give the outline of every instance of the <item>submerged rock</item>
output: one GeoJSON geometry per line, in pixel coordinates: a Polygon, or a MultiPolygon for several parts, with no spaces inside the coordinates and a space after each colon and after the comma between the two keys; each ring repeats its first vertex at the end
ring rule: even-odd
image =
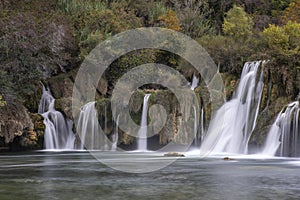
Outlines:
{"type": "Polygon", "coordinates": [[[235,160],[229,157],[225,157],[222,159],[226,161],[235,160]]]}
{"type": "Polygon", "coordinates": [[[169,153],[165,153],[164,156],[169,157],[185,157],[185,155],[177,152],[167,152],[169,153]]]}

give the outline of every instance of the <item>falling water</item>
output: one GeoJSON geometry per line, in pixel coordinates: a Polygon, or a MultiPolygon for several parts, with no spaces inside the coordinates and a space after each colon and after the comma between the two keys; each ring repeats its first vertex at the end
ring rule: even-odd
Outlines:
{"type": "Polygon", "coordinates": [[[138,132],[138,137],[137,146],[138,146],[137,150],[140,151],[147,151],[147,123],[148,105],[148,100],[150,96],[150,94],[146,94],[144,97],[142,113],[141,124],[141,126],[138,132]]]}
{"type": "Polygon", "coordinates": [[[274,156],[276,155],[288,157],[300,157],[300,130],[299,128],[300,124],[299,120],[300,120],[299,116],[300,112],[299,103],[300,102],[296,101],[291,103],[279,113],[268,134],[264,149],[262,153],[268,155],[274,156]]]}
{"type": "Polygon", "coordinates": [[[44,118],[45,129],[44,138],[44,143],[45,149],[73,149],[74,147],[75,137],[72,131],[72,128],[73,124],[71,120],[66,120],[62,114],[58,111],[55,110],[54,106],[55,100],[52,95],[49,89],[46,89],[44,85],[43,86],[43,92],[42,97],[40,101],[38,111],[44,118]]]}
{"type": "MultiPolygon", "coordinates": [[[[198,127],[197,114],[196,106],[193,106],[194,114],[194,145],[197,146],[198,146],[198,133],[197,135],[198,131],[198,127]]],[[[197,76],[196,77],[194,73],[192,80],[191,87],[190,86],[191,90],[194,90],[197,86],[199,81],[199,77],[198,79],[197,76]]]]}
{"type": "Polygon", "coordinates": [[[201,149],[204,152],[212,151],[216,153],[224,152],[237,153],[247,153],[248,147],[248,141],[255,126],[258,114],[261,97],[263,86],[263,80],[262,71],[258,76],[259,71],[260,61],[256,62],[251,62],[245,63],[238,88],[232,99],[224,104],[216,113],[213,117],[207,131],[207,135],[204,139],[201,149]],[[257,74],[259,79],[257,81],[257,74]]]}
{"type": "Polygon", "coordinates": [[[119,115],[118,115],[115,123],[115,127],[113,137],[113,141],[111,150],[114,151],[116,151],[118,142],[118,129],[119,119],[119,115]]]}
{"type": "Polygon", "coordinates": [[[104,134],[103,131],[100,130],[101,128],[98,122],[98,113],[95,107],[95,102],[89,102],[82,107],[81,110],[78,121],[77,129],[77,133],[81,140],[82,146],[81,144],[81,149],[88,148],[86,149],[93,150],[107,150],[109,145],[108,146],[109,142],[107,138],[104,134]]]}
{"type": "Polygon", "coordinates": [[[205,124],[204,113],[204,109],[202,105],[201,110],[200,116],[201,128],[201,142],[203,142],[205,135],[205,124]]]}
{"type": "Polygon", "coordinates": [[[99,142],[99,137],[98,139],[99,134],[98,125],[98,113],[96,109],[95,108],[95,102],[90,102],[86,104],[81,108],[81,109],[78,121],[77,132],[81,140],[81,145],[82,143],[81,149],[87,148],[90,149],[97,149],[100,147],[99,142]]]}
{"type": "Polygon", "coordinates": [[[198,133],[197,135],[198,131],[198,126],[197,115],[197,111],[196,106],[193,106],[194,114],[194,144],[197,148],[198,144],[198,133]]]}
{"type": "Polygon", "coordinates": [[[199,77],[198,79],[197,76],[196,77],[194,73],[191,85],[191,90],[194,90],[197,86],[199,81],[199,77]]]}

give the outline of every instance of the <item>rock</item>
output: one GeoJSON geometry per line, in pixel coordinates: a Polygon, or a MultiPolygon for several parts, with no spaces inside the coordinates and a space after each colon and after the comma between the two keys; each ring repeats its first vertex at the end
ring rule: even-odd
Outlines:
{"type": "Polygon", "coordinates": [[[165,153],[164,156],[167,157],[185,157],[185,155],[177,152],[167,152],[169,153],[165,153]]]}
{"type": "Polygon", "coordinates": [[[72,106],[72,97],[67,97],[69,98],[64,98],[56,99],[55,102],[55,108],[56,110],[61,112],[69,119],[73,119],[72,106]]]}
{"type": "Polygon", "coordinates": [[[105,78],[101,77],[100,81],[98,83],[97,89],[102,95],[106,95],[108,90],[108,82],[105,78]]]}
{"type": "Polygon", "coordinates": [[[224,157],[223,160],[227,161],[234,160],[234,159],[228,157],[224,157]]]}
{"type": "Polygon", "coordinates": [[[60,74],[49,79],[48,82],[50,89],[52,94],[55,99],[72,97],[73,87],[73,83],[71,79],[69,74],[60,74]]]}
{"type": "Polygon", "coordinates": [[[11,143],[12,143],[15,137],[20,136],[24,133],[23,132],[26,128],[30,130],[33,130],[34,125],[33,124],[30,117],[29,116],[27,110],[22,104],[17,101],[13,103],[8,102],[6,106],[2,107],[0,107],[0,137],[3,137],[6,144],[11,143]]]}

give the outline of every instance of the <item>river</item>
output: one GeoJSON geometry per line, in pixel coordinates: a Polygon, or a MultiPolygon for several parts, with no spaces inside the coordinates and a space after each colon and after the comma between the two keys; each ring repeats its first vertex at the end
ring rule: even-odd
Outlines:
{"type": "Polygon", "coordinates": [[[87,152],[82,151],[74,152],[52,152],[36,151],[38,152],[0,154],[0,200],[7,200],[44,200],[60,199],[97,200],[112,200],[129,199],[133,200],[162,199],[166,200],[181,199],[206,199],[210,200],[219,199],[287,199],[300,199],[300,159],[276,158],[267,159],[251,157],[236,157],[232,160],[226,161],[220,156],[202,158],[195,156],[189,156],[181,158],[167,167],[154,172],[137,174],[117,171],[102,164],[87,152]]]}

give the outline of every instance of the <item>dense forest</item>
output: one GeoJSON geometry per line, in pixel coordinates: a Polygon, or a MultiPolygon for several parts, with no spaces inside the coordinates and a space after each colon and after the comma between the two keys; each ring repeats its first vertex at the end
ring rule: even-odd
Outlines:
{"type": "MultiPolygon", "coordinates": [[[[12,0],[2,0],[0,6],[0,147],[11,149],[38,149],[42,148],[44,126],[41,115],[37,114],[39,101],[42,93],[41,82],[49,86],[53,95],[57,100],[55,105],[67,118],[72,118],[70,108],[72,92],[72,86],[77,71],[84,59],[96,45],[114,35],[127,30],[142,27],[163,27],[184,33],[198,42],[205,48],[218,66],[224,80],[229,99],[235,88],[244,63],[253,60],[267,60],[268,64],[264,67],[265,87],[261,108],[261,112],[254,143],[260,143],[261,132],[265,132],[278,112],[289,102],[296,99],[300,91],[300,0],[149,0],[26,0],[22,1],[12,0]]],[[[171,66],[185,75],[187,79],[191,80],[194,73],[193,69],[189,70],[182,70],[186,63],[177,56],[167,52],[153,49],[146,49],[130,53],[121,57],[112,64],[100,81],[98,92],[98,98],[102,100],[98,106],[110,97],[116,80],[128,70],[136,66],[147,63],[163,63],[171,66]]],[[[120,143],[130,143],[132,139],[122,136],[120,143]]],[[[159,138],[161,143],[169,141],[163,135],[159,138]]],[[[112,130],[107,130],[108,135],[112,130]]],[[[140,112],[140,106],[136,112],[140,112]]]]}

